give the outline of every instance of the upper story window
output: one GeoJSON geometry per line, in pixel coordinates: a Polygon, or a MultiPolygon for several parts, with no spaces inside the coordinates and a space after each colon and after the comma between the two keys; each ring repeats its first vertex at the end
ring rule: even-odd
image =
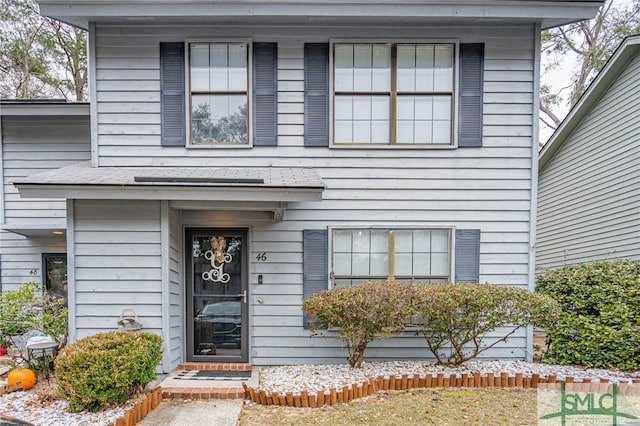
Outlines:
{"type": "Polygon", "coordinates": [[[450,280],[450,248],[451,232],[447,229],[337,229],[333,231],[332,252],[332,266],[335,286],[348,286],[374,280],[386,280],[432,282],[446,282],[450,280]]]}
{"type": "Polygon", "coordinates": [[[248,43],[216,43],[190,43],[189,48],[189,64],[190,144],[195,145],[232,144],[249,144],[248,102],[249,96],[248,85],[248,43]]]}
{"type": "Polygon", "coordinates": [[[414,144],[453,145],[454,89],[455,74],[454,69],[455,45],[450,43],[367,43],[335,43],[334,48],[333,74],[334,100],[334,144],[414,144]]]}

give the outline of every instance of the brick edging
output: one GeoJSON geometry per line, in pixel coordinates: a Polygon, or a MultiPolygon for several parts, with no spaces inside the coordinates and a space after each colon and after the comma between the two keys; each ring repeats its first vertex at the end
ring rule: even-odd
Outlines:
{"type": "MultiPolygon", "coordinates": [[[[123,416],[120,417],[111,423],[110,426],[134,426],[144,418],[150,412],[158,406],[162,400],[162,389],[159,387],[154,390],[146,392],[144,398],[126,411],[123,416]]],[[[12,392],[22,390],[21,384],[19,382],[15,385],[6,385],[0,386],[0,396],[12,392]]]]}
{"type": "Polygon", "coordinates": [[[159,387],[152,391],[146,392],[145,396],[142,400],[137,402],[134,406],[130,408],[120,417],[110,424],[110,426],[134,426],[147,416],[150,412],[158,406],[162,400],[162,389],[159,387]]]}
{"type": "MultiPolygon", "coordinates": [[[[282,396],[277,392],[269,392],[252,388],[243,383],[245,398],[262,405],[277,405],[281,406],[318,408],[343,402],[347,402],[370,395],[382,390],[404,390],[416,388],[523,388],[538,388],[540,384],[555,384],[566,383],[568,389],[589,392],[606,391],[609,385],[609,379],[600,379],[599,383],[592,383],[590,379],[585,379],[581,382],[575,381],[573,377],[566,377],[564,381],[558,380],[554,374],[543,379],[538,373],[526,378],[521,372],[511,376],[507,373],[481,375],[480,373],[468,374],[464,373],[457,376],[444,376],[442,372],[435,375],[428,374],[424,376],[417,374],[410,376],[405,374],[399,377],[395,375],[372,377],[360,384],[353,384],[349,387],[345,386],[341,389],[334,388],[321,390],[316,393],[311,393],[304,391],[294,395],[291,391],[282,396]]],[[[631,379],[625,382],[620,382],[619,393],[640,395],[640,379],[631,379]]]]}

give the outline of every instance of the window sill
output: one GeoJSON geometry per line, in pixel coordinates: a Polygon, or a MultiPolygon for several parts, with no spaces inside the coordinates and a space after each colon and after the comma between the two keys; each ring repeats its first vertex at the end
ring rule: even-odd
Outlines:
{"type": "Polygon", "coordinates": [[[431,144],[416,144],[414,145],[404,144],[336,144],[332,144],[328,147],[331,149],[342,149],[351,150],[355,149],[359,150],[362,149],[373,150],[377,149],[382,150],[448,150],[457,149],[457,145],[431,144]]]}
{"type": "Polygon", "coordinates": [[[206,144],[190,145],[188,144],[184,147],[187,149],[192,149],[196,150],[205,149],[249,149],[253,148],[253,144],[206,144]]]}

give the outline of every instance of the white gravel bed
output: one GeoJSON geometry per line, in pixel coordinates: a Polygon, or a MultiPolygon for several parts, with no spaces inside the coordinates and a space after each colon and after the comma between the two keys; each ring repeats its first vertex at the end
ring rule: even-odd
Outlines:
{"type": "Polygon", "coordinates": [[[456,368],[439,366],[427,361],[364,362],[361,369],[352,369],[346,364],[324,365],[296,365],[272,367],[265,367],[260,370],[260,384],[257,390],[263,390],[269,392],[275,391],[282,395],[289,391],[296,395],[305,390],[312,393],[322,390],[337,389],[354,384],[360,384],[372,377],[395,375],[399,377],[406,373],[410,378],[415,374],[422,376],[429,374],[435,375],[442,372],[445,377],[454,375],[479,373],[483,375],[489,373],[497,374],[508,373],[512,378],[517,373],[522,373],[524,377],[530,377],[533,373],[545,378],[554,374],[559,381],[567,377],[573,377],[577,382],[589,377],[593,382],[597,382],[601,379],[608,379],[612,383],[616,383],[633,378],[640,378],[640,372],[626,373],[618,371],[598,369],[588,369],[576,367],[531,363],[520,361],[470,361],[456,368]]]}
{"type": "Polygon", "coordinates": [[[72,413],[67,410],[68,405],[66,401],[59,400],[49,405],[41,406],[37,401],[38,397],[34,393],[22,391],[18,391],[0,396],[0,413],[22,420],[30,422],[37,426],[108,426],[125,413],[124,408],[115,408],[95,413],[87,412],[72,413]]]}

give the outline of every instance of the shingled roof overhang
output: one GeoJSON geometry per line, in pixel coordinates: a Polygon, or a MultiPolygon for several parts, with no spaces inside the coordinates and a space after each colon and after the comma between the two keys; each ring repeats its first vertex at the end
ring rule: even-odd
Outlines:
{"type": "Polygon", "coordinates": [[[146,24],[197,23],[233,25],[336,25],[381,24],[402,25],[436,23],[441,24],[479,23],[492,25],[540,23],[543,29],[594,17],[603,0],[347,0],[190,0],[38,0],[42,14],[85,28],[92,22],[130,24],[146,24]]]}
{"type": "Polygon", "coordinates": [[[258,202],[282,203],[304,201],[321,201],[325,185],[315,170],[310,168],[290,168],[282,167],[260,168],[222,168],[218,167],[198,168],[167,168],[92,167],[87,162],[78,164],[17,179],[13,182],[21,197],[30,198],[105,199],[127,199],[183,201],[258,202]]]}

